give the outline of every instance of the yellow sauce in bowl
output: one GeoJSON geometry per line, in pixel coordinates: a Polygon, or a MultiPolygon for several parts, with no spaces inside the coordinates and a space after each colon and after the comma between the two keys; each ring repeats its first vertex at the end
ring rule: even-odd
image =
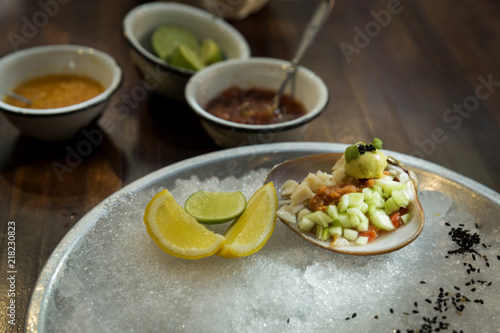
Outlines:
{"type": "Polygon", "coordinates": [[[98,95],[104,91],[104,87],[96,81],[85,76],[73,75],[49,75],[32,79],[23,83],[14,90],[14,92],[31,100],[33,104],[29,105],[16,99],[7,96],[3,102],[19,107],[35,109],[47,109],[64,107],[80,103],[90,99],[98,95]]]}

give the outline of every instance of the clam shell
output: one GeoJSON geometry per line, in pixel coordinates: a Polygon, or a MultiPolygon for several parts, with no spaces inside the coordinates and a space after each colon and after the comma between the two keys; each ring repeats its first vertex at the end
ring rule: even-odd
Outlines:
{"type": "MultiPolygon", "coordinates": [[[[366,245],[360,246],[355,245],[345,246],[331,247],[329,242],[324,242],[317,239],[313,233],[305,233],[299,230],[296,223],[279,219],[292,230],[306,240],[329,251],[345,254],[354,255],[366,256],[383,254],[398,250],[412,243],[420,234],[423,229],[425,221],[425,215],[421,204],[418,198],[418,183],[416,175],[399,161],[394,158],[389,156],[387,170],[396,174],[400,179],[409,178],[413,186],[413,197],[408,208],[412,216],[410,221],[405,225],[392,232],[382,235],[373,241],[366,245]]],[[[320,170],[330,172],[333,165],[344,155],[340,153],[328,153],[324,154],[317,154],[286,161],[276,166],[270,171],[265,180],[265,184],[272,181],[280,198],[280,208],[283,204],[281,197],[281,188],[285,181],[292,179],[298,182],[302,181],[308,173],[320,170]]]]}

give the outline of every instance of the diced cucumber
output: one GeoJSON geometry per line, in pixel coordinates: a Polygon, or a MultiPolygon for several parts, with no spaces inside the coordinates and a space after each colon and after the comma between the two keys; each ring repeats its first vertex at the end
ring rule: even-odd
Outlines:
{"type": "Polygon", "coordinates": [[[373,192],[371,188],[364,188],[362,192],[364,195],[364,201],[366,202],[370,200],[373,194],[373,192]]]}
{"type": "Polygon", "coordinates": [[[363,214],[366,214],[368,212],[369,206],[366,202],[363,202],[363,204],[360,209],[363,214]]]}
{"type": "Polygon", "coordinates": [[[407,189],[397,189],[399,190],[394,190],[392,193],[391,198],[393,198],[396,204],[400,207],[406,207],[409,203],[411,198],[406,190],[407,189]]]}
{"type": "Polygon", "coordinates": [[[343,226],[339,220],[337,220],[333,221],[333,222],[329,224],[329,227],[334,227],[338,226],[343,227],[343,226]]]}
{"type": "Polygon", "coordinates": [[[344,213],[348,207],[349,205],[349,195],[346,195],[342,196],[340,201],[337,206],[338,208],[339,213],[344,213]]]}
{"type": "Polygon", "coordinates": [[[321,239],[322,241],[326,241],[330,239],[331,237],[329,231],[329,229],[328,228],[324,228],[321,235],[321,239]]]}
{"type": "MultiPolygon", "coordinates": [[[[314,232],[319,240],[326,241],[332,238],[332,247],[342,243],[344,247],[349,241],[359,245],[367,245],[369,237],[359,236],[359,232],[368,231],[371,224],[383,230],[390,231],[395,230],[389,215],[400,210],[400,208],[408,206],[413,196],[409,184],[397,181],[387,175],[377,179],[375,184],[370,188],[364,188],[362,192],[349,193],[343,196],[337,205],[329,205],[325,211],[311,212],[304,208],[298,214],[299,230],[306,232],[314,232]]],[[[400,217],[405,225],[410,221],[411,216],[409,212],[400,217]]]]}
{"type": "Polygon", "coordinates": [[[366,203],[370,206],[375,206],[378,208],[383,208],[384,206],[384,198],[377,192],[373,192],[372,197],[366,203]]]}
{"type": "Polygon", "coordinates": [[[408,213],[401,216],[401,218],[402,222],[405,224],[406,224],[410,221],[411,217],[411,215],[412,214],[408,213]]]}
{"type": "Polygon", "coordinates": [[[305,216],[317,224],[321,224],[322,226],[326,228],[330,222],[333,222],[333,219],[326,213],[322,211],[316,211],[305,216]]]}
{"type": "Polygon", "coordinates": [[[366,245],[368,243],[368,239],[370,238],[364,236],[360,236],[355,240],[355,244],[358,245],[366,245]]]}
{"type": "Polygon", "coordinates": [[[376,210],[376,211],[372,213],[369,217],[371,223],[377,227],[384,230],[391,231],[395,228],[390,219],[388,215],[382,210],[376,210]]]}
{"type": "Polygon", "coordinates": [[[334,221],[339,219],[339,214],[338,209],[336,205],[329,205],[327,208],[327,213],[334,221]]]}
{"type": "Polygon", "coordinates": [[[362,219],[359,225],[358,225],[356,229],[359,231],[368,231],[369,227],[369,219],[365,217],[365,218],[363,221],[362,219]]]}
{"type": "Polygon", "coordinates": [[[349,200],[348,207],[352,207],[361,208],[361,207],[364,202],[364,195],[363,193],[359,193],[355,192],[357,193],[349,193],[349,200]]]}
{"type": "Polygon", "coordinates": [[[377,192],[382,198],[383,194],[383,190],[381,186],[382,185],[376,184],[374,184],[371,188],[372,192],[377,192]]]}
{"type": "Polygon", "coordinates": [[[382,206],[383,207],[378,207],[374,205],[370,205],[368,210],[367,215],[370,216],[376,211],[384,207],[382,206]]]}
{"type": "Polygon", "coordinates": [[[384,208],[385,212],[389,215],[395,212],[399,211],[400,207],[395,201],[396,200],[392,197],[389,198],[389,199],[385,201],[384,208]]]}
{"type": "Polygon", "coordinates": [[[344,228],[343,236],[344,238],[350,241],[355,241],[358,236],[358,231],[351,229],[346,228],[345,230],[344,228]]]}
{"type": "Polygon", "coordinates": [[[384,198],[388,199],[392,195],[393,191],[401,189],[405,184],[399,183],[401,182],[394,181],[390,180],[392,181],[387,182],[382,185],[383,192],[384,194],[384,198]]]}
{"type": "Polygon", "coordinates": [[[351,226],[350,221],[350,217],[347,213],[343,212],[345,213],[339,213],[339,221],[345,229],[346,228],[350,228],[351,226]]]}
{"type": "Polygon", "coordinates": [[[360,208],[354,207],[350,207],[346,209],[346,213],[350,216],[359,216],[357,215],[361,214],[360,208]]]}
{"type": "Polygon", "coordinates": [[[349,220],[351,228],[356,228],[361,222],[360,218],[356,215],[349,215],[349,220]]]}
{"type": "Polygon", "coordinates": [[[317,224],[305,216],[300,220],[299,221],[299,226],[298,224],[299,230],[300,230],[304,232],[311,232],[314,227],[317,224]]]}
{"type": "Polygon", "coordinates": [[[322,238],[324,228],[323,227],[321,224],[316,224],[315,233],[316,231],[316,238],[321,240],[322,238]]]}
{"type": "Polygon", "coordinates": [[[341,226],[332,226],[328,228],[328,233],[329,231],[330,236],[341,235],[343,234],[343,227],[341,226]]]}
{"type": "Polygon", "coordinates": [[[366,215],[360,210],[362,209],[356,208],[348,208],[347,211],[348,214],[351,215],[356,216],[362,221],[366,219],[366,215]]]}

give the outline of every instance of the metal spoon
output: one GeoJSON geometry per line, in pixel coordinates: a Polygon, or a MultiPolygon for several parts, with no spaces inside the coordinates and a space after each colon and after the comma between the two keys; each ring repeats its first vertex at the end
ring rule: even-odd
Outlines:
{"type": "Polygon", "coordinates": [[[293,58],[290,62],[286,76],[273,100],[273,110],[274,114],[279,114],[279,105],[285,89],[296,70],[301,59],[312,42],[317,33],[327,19],[334,5],[334,0],[321,0],[303,35],[298,48],[293,58]]]}
{"type": "Polygon", "coordinates": [[[29,106],[33,104],[31,100],[25,97],[11,91],[0,87],[0,93],[6,94],[8,96],[18,100],[28,105],[29,106]]]}

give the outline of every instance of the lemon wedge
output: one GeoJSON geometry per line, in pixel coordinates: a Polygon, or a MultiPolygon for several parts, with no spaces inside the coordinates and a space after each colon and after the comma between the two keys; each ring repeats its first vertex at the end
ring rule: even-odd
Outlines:
{"type": "Polygon", "coordinates": [[[226,241],[221,248],[216,254],[223,257],[230,258],[236,258],[250,255],[260,250],[265,244],[273,233],[276,223],[277,218],[278,200],[275,188],[272,181],[262,187],[254,193],[247,203],[246,209],[230,226],[225,233],[226,241]]]}
{"type": "Polygon", "coordinates": [[[168,190],[165,190],[155,195],[146,207],[144,218],[144,222],[148,233],[158,246],[167,253],[173,256],[185,259],[198,259],[212,255],[218,251],[225,241],[225,237],[208,229],[185,211],[175,200],[172,195],[168,190]]]}
{"type": "Polygon", "coordinates": [[[240,215],[246,209],[246,198],[240,191],[232,192],[218,192],[198,191],[190,196],[186,201],[185,205],[185,209],[188,213],[196,218],[200,222],[206,224],[214,224],[223,223],[233,219],[240,215]]]}

